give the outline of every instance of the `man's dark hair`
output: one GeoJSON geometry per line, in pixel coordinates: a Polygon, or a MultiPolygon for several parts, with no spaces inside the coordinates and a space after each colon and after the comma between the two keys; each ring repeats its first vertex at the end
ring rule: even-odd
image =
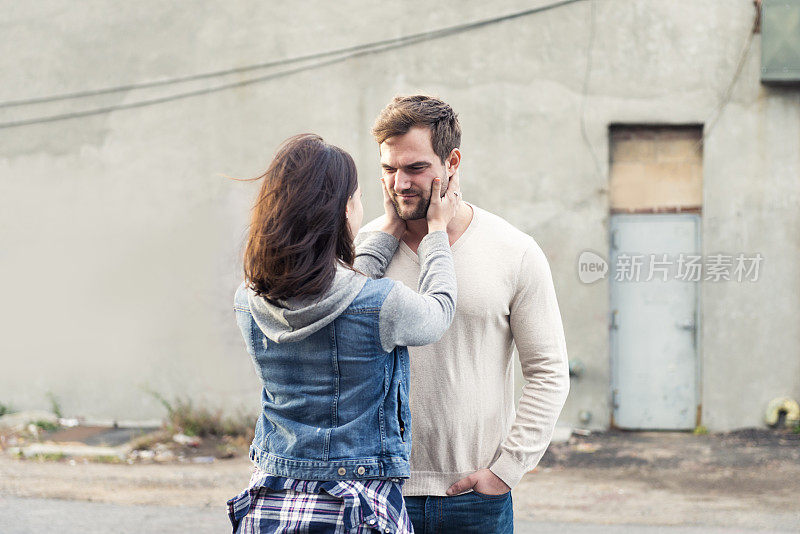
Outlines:
{"type": "Polygon", "coordinates": [[[430,128],[432,146],[434,151],[443,163],[454,148],[459,148],[461,141],[461,130],[457,115],[449,105],[435,97],[419,94],[408,96],[397,96],[380,112],[372,129],[372,133],[379,145],[389,138],[406,134],[413,126],[426,126],[430,128]]]}
{"type": "Polygon", "coordinates": [[[352,267],[355,257],[352,237],[346,218],[346,204],[358,187],[356,166],[351,156],[342,149],[327,143],[319,136],[312,134],[302,134],[290,138],[282,144],[266,172],[259,177],[264,180],[252,212],[250,229],[243,260],[244,273],[249,286],[259,295],[273,301],[295,297],[310,297],[322,294],[329,288],[334,278],[337,262],[352,267]]]}

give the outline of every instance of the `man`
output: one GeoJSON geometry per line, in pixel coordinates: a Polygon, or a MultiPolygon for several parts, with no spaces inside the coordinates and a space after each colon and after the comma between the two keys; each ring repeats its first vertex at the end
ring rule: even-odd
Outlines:
{"type": "MultiPolygon", "coordinates": [[[[513,533],[512,488],[537,464],[551,441],[553,429],[569,390],[568,363],[562,324],[548,261],[536,241],[497,216],[463,201],[447,229],[454,257],[459,294],[454,322],[438,343],[411,349],[412,473],[404,488],[409,514],[417,533],[513,533]],[[516,344],[526,384],[515,415],[513,348],[516,344]]],[[[379,145],[383,178],[397,212],[407,225],[385,275],[416,289],[420,272],[416,249],[426,231],[426,215],[434,177],[439,177],[444,192],[450,179],[456,179],[461,160],[459,122],[451,107],[440,100],[423,95],[397,97],[379,114],[372,131],[379,145]]],[[[369,224],[361,233],[379,229],[380,219],[369,224]]]]}

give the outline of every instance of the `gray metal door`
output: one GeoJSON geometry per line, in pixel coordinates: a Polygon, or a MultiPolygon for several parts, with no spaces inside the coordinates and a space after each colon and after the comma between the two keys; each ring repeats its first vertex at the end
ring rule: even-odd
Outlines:
{"type": "Polygon", "coordinates": [[[631,429],[693,429],[697,423],[698,389],[698,288],[702,273],[697,273],[695,266],[700,263],[699,214],[617,214],[611,216],[610,279],[611,322],[610,328],[612,378],[613,422],[617,427],[631,429]]]}

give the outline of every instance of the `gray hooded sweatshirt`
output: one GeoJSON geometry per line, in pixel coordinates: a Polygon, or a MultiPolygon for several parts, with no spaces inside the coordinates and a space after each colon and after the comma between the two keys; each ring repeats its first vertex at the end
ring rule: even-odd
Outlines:
{"type": "MultiPolygon", "coordinates": [[[[384,350],[388,353],[397,346],[422,346],[438,341],[453,320],[456,302],[456,281],[453,259],[446,231],[438,231],[427,234],[421,242],[417,252],[420,261],[419,294],[397,280],[387,295],[379,314],[380,341],[384,350]]],[[[272,303],[250,291],[248,297],[250,308],[254,319],[267,338],[278,343],[299,341],[328,325],[346,309],[362,289],[368,278],[382,278],[398,246],[399,240],[392,235],[379,231],[360,233],[356,240],[356,257],[353,270],[339,264],[332,284],[324,294],[313,298],[293,298],[272,303]]]]}

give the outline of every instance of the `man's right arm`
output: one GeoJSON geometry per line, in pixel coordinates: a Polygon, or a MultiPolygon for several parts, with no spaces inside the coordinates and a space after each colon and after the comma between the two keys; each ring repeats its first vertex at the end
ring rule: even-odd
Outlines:
{"type": "Polygon", "coordinates": [[[500,448],[501,454],[490,470],[512,488],[518,483],[524,474],[536,466],[550,443],[556,421],[566,400],[569,390],[568,359],[563,327],[551,272],[547,259],[538,244],[533,241],[525,253],[520,266],[516,294],[511,304],[510,326],[517,349],[525,382],[514,422],[500,448]]]}

